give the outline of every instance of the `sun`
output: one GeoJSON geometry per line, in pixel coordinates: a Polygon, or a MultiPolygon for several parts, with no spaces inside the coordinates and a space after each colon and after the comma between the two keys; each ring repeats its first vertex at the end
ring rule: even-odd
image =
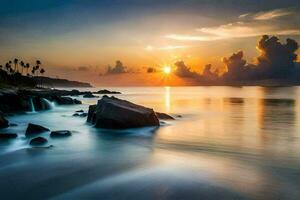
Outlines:
{"type": "Polygon", "coordinates": [[[171,67],[169,66],[164,66],[163,68],[163,72],[166,74],[170,74],[171,72],[171,67]]]}

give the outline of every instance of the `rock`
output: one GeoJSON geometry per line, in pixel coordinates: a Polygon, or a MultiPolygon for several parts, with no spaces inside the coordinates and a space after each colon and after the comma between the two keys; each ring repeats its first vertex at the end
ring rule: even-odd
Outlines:
{"type": "Polygon", "coordinates": [[[35,111],[39,111],[52,109],[51,108],[51,106],[47,103],[45,99],[40,97],[33,97],[32,100],[33,106],[34,104],[35,111]]]}
{"type": "Polygon", "coordinates": [[[52,98],[54,99],[53,100],[59,105],[68,105],[77,104],[81,104],[81,101],[80,101],[76,99],[70,98],[72,97],[66,97],[56,96],[52,98]]]}
{"type": "Polygon", "coordinates": [[[101,100],[99,100],[97,106],[90,106],[88,116],[88,122],[95,124],[96,127],[114,129],[120,129],[141,127],[150,126],[159,126],[159,121],[153,109],[148,108],[132,103],[128,101],[119,99],[114,97],[103,96],[101,100]]]}
{"type": "Polygon", "coordinates": [[[37,146],[46,144],[48,141],[46,138],[41,137],[37,137],[35,138],[30,141],[30,145],[37,146]]]}
{"type": "Polygon", "coordinates": [[[74,113],[73,116],[76,117],[80,115],[78,113],[74,113]]]}
{"type": "Polygon", "coordinates": [[[88,114],[87,113],[83,113],[78,116],[82,117],[87,117],[88,114]]]}
{"type": "Polygon", "coordinates": [[[78,110],[75,112],[79,113],[83,113],[85,111],[82,110],[78,110]]]}
{"type": "Polygon", "coordinates": [[[74,104],[82,104],[82,102],[76,99],[72,100],[74,101],[74,104]]]}
{"type": "Polygon", "coordinates": [[[50,137],[67,137],[72,135],[71,131],[65,130],[61,130],[57,131],[52,131],[50,135],[50,137]]]}
{"type": "Polygon", "coordinates": [[[88,113],[87,122],[89,122],[93,124],[97,123],[96,122],[96,117],[95,113],[97,105],[90,105],[89,108],[88,113]]]}
{"type": "Polygon", "coordinates": [[[15,133],[0,133],[0,139],[13,139],[17,137],[18,135],[15,133]]]}
{"type": "Polygon", "coordinates": [[[100,96],[97,96],[93,95],[90,91],[90,93],[87,93],[83,95],[83,98],[96,98],[100,96]]]}
{"type": "Polygon", "coordinates": [[[165,113],[156,112],[156,114],[159,119],[168,120],[175,120],[173,117],[165,113]]]}
{"type": "Polygon", "coordinates": [[[114,91],[110,91],[105,89],[101,90],[100,90],[96,92],[93,93],[97,94],[121,94],[121,92],[114,91]]]}
{"type": "Polygon", "coordinates": [[[0,111],[0,128],[5,128],[9,127],[9,123],[7,119],[6,120],[4,116],[0,111]]]}
{"type": "Polygon", "coordinates": [[[31,103],[30,101],[31,97],[26,95],[20,94],[17,91],[13,90],[0,90],[0,110],[6,113],[18,112],[22,112],[31,111],[31,103]]]}
{"type": "Polygon", "coordinates": [[[44,132],[50,131],[49,129],[42,126],[30,123],[29,123],[27,128],[26,131],[25,135],[28,136],[32,134],[38,134],[44,132]]]}

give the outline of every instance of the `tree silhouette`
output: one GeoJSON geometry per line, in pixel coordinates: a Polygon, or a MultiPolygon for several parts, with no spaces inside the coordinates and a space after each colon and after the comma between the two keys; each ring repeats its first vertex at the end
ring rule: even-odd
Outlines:
{"type": "Polygon", "coordinates": [[[22,60],[20,63],[20,65],[22,69],[21,68],[21,73],[23,76],[23,72],[25,65],[25,64],[22,60]]]}
{"type": "Polygon", "coordinates": [[[20,61],[16,58],[15,57],[14,62],[15,67],[14,70],[16,72],[18,72],[18,61],[20,61]]]}
{"type": "Polygon", "coordinates": [[[26,68],[26,74],[28,77],[29,74],[28,73],[29,67],[30,69],[30,64],[28,63],[27,62],[25,66],[26,68]]]}
{"type": "MultiPolygon", "coordinates": [[[[42,67],[42,69],[40,69],[40,73],[42,76],[45,72],[45,71],[42,67]]],[[[40,80],[41,87],[43,87],[42,78],[40,80]]]]}

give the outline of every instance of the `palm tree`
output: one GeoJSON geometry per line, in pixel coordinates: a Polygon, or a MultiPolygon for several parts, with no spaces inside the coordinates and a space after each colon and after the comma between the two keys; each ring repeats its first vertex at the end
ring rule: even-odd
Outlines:
{"type": "Polygon", "coordinates": [[[25,67],[25,63],[22,61],[21,60],[20,65],[22,69],[21,68],[21,73],[23,76],[23,71],[25,67]]]}
{"type": "Polygon", "coordinates": [[[42,68],[40,71],[41,74],[44,74],[45,72],[46,71],[42,68]]]}
{"type": "Polygon", "coordinates": [[[18,72],[18,59],[16,58],[15,57],[14,62],[15,67],[14,70],[16,72],[18,72]]]}
{"type": "Polygon", "coordinates": [[[5,66],[7,73],[9,73],[10,65],[8,62],[5,64],[5,66]]]}
{"type": "Polygon", "coordinates": [[[30,64],[28,63],[26,63],[25,68],[26,66],[26,71],[27,77],[29,74],[28,73],[29,67],[30,69],[30,64]]]}
{"type": "Polygon", "coordinates": [[[36,60],[36,65],[39,66],[42,64],[40,60],[36,60]]]}
{"type": "MultiPolygon", "coordinates": [[[[42,67],[42,69],[40,69],[40,74],[42,75],[46,72],[45,71],[42,67]]],[[[42,77],[40,79],[41,88],[43,86],[42,79],[42,77]]]]}

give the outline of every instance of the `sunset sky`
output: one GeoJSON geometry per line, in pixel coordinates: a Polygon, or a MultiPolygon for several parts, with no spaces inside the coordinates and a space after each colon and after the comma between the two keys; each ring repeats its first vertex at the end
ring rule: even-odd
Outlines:
{"type": "Polygon", "coordinates": [[[290,37],[300,43],[300,0],[225,0],[221,1],[213,0],[108,0],[25,0],[0,0],[0,60],[2,64],[15,57],[32,63],[36,59],[41,59],[48,75],[53,76],[91,82],[95,85],[116,85],[120,84],[129,85],[161,85],[167,78],[168,84],[181,85],[191,84],[190,82],[181,80],[177,77],[146,73],[148,67],[159,69],[164,66],[172,66],[176,61],[183,60],[195,71],[200,72],[204,65],[210,63],[214,66],[222,66],[221,58],[243,49],[248,62],[253,62],[258,53],[256,45],[262,34],[277,35],[281,40],[290,37]],[[105,75],[108,64],[114,67],[116,60],[121,60],[129,72],[116,75],[105,75]]]}

